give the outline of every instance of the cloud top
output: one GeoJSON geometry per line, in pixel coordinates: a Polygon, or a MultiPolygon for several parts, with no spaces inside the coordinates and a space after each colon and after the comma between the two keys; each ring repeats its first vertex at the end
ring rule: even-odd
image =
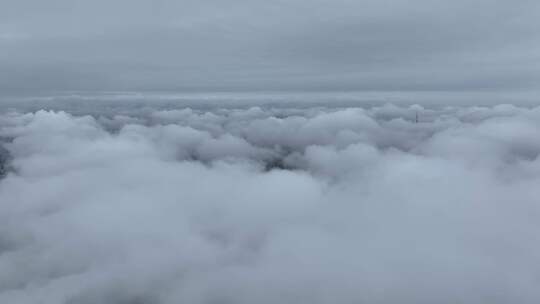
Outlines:
{"type": "Polygon", "coordinates": [[[540,178],[539,109],[510,106],[425,108],[388,105],[369,108],[297,108],[265,107],[218,109],[133,109],[128,113],[94,112],[90,115],[76,115],[61,111],[5,112],[0,115],[1,161],[6,173],[0,181],[0,302],[13,303],[209,303],[485,303],[537,303],[540,298],[538,275],[540,262],[538,184],[540,178]],[[413,122],[419,112],[419,123],[413,122]]]}

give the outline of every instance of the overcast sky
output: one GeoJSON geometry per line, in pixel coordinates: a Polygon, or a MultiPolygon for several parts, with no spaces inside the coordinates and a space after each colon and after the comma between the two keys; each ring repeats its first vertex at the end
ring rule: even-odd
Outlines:
{"type": "Polygon", "coordinates": [[[119,90],[207,90],[312,90],[409,91],[499,91],[520,93],[539,90],[540,86],[540,2],[532,0],[503,1],[485,0],[236,0],[151,0],[92,0],[0,0],[0,91],[5,92],[30,92],[48,90],[86,90],[90,91],[119,90]]]}

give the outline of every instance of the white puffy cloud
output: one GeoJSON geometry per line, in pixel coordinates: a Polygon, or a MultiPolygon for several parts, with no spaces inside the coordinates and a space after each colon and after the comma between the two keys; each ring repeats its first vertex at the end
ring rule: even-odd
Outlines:
{"type": "Polygon", "coordinates": [[[0,113],[0,141],[6,174],[0,181],[0,303],[110,303],[114,304],[167,303],[537,303],[540,299],[540,209],[539,110],[512,106],[427,108],[386,105],[372,108],[269,108],[145,110],[111,114],[97,109],[87,116],[50,111],[0,113]],[[421,121],[413,123],[417,111],[421,121]]]}

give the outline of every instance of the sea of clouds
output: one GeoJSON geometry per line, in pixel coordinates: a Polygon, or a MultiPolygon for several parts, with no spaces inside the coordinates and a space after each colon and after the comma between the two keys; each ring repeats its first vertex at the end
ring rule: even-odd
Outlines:
{"type": "Polygon", "coordinates": [[[231,304],[236,303],[491,303],[540,303],[540,109],[507,105],[484,107],[436,107],[386,105],[375,107],[252,107],[195,109],[185,108],[156,109],[149,106],[119,111],[97,110],[88,115],[58,111],[2,110],[0,118],[0,303],[19,304],[162,304],[185,303],[231,304]]]}

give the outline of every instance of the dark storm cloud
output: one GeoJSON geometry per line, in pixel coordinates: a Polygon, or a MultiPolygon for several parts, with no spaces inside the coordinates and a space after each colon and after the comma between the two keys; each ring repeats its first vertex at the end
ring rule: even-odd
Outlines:
{"type": "Polygon", "coordinates": [[[503,2],[486,0],[460,1],[391,0],[385,1],[318,0],[268,1],[88,1],[17,1],[1,0],[0,21],[0,86],[4,91],[37,90],[42,89],[59,90],[232,89],[333,89],[390,90],[500,90],[518,91],[538,89],[540,41],[537,32],[540,8],[536,1],[503,2]]]}

